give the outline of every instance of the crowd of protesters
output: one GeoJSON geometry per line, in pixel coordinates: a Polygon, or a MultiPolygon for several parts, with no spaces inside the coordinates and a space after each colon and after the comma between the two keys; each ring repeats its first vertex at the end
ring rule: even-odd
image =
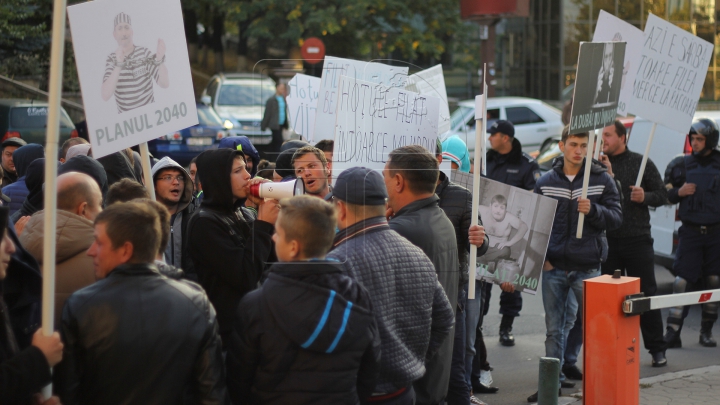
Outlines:
{"type": "MultiPolygon", "coordinates": [[[[63,145],[58,163],[57,193],[55,325],[57,332],[47,337],[39,331],[44,239],[43,204],[44,165],[53,163],[41,147],[13,137],[0,144],[3,175],[0,214],[0,404],[398,404],[483,404],[474,394],[495,392],[481,328],[493,285],[476,280],[476,299],[468,300],[470,244],[489,260],[502,260],[507,252],[479,223],[472,226],[472,194],[439,170],[441,161],[449,159],[453,171],[471,171],[468,149],[459,138],[449,138],[430,151],[414,144],[393,149],[382,172],[356,166],[332,177],[332,140],[322,140],[315,146],[297,140],[284,143],[274,163],[264,161],[247,137],[224,138],[218,149],[202,152],[185,168],[168,157],[152,162],[155,202],[145,189],[139,155],[130,148],[95,160],[90,145],[75,137],[63,145]],[[301,179],[306,194],[277,200],[261,198],[251,191],[261,184],[301,179]],[[40,389],[53,382],[53,397],[43,399],[40,389]]],[[[584,376],[576,363],[582,343],[583,280],[619,269],[641,278],[645,295],[655,294],[648,208],[667,203],[669,183],[671,201],[681,203],[685,240],[711,248],[719,239],[709,237],[719,221],[688,200],[713,193],[712,185],[690,183],[716,170],[718,129],[712,122],[693,123],[693,155],[671,163],[665,183],[650,160],[639,188],[633,186],[642,156],[628,150],[626,129],[619,122],[603,129],[603,157],[592,162],[588,198],[580,198],[588,146],[588,133],[570,134],[566,126],[560,141],[561,155],[543,176],[533,158],[523,153],[511,122],[497,121],[490,130],[487,177],[555,199],[558,203],[543,267],[541,287],[546,325],[545,355],[563,360],[560,387],[570,388],[584,376]],[[582,238],[574,237],[580,212],[586,216],[582,238]]],[[[642,315],[642,333],[654,367],[664,366],[666,347],[678,347],[683,308],[672,311],[664,338],[659,310],[642,315]]],[[[512,326],[522,307],[522,299],[511,283],[502,283],[500,344],[515,345],[512,326]]],[[[698,263],[695,270],[678,273],[676,292],[699,280],[714,287],[720,266],[698,263]]],[[[716,346],[710,331],[718,313],[716,304],[704,308],[700,344],[716,346]]]]}

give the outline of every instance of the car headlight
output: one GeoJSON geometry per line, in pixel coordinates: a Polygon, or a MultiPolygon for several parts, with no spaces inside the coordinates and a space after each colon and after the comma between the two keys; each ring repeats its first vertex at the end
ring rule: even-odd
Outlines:
{"type": "Polygon", "coordinates": [[[233,129],[234,125],[232,122],[226,119],[223,124],[223,127],[226,129],[233,129]]]}

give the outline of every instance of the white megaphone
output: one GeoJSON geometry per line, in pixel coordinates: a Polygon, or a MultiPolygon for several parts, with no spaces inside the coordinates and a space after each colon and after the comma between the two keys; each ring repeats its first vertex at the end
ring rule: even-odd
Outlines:
{"type": "Polygon", "coordinates": [[[303,180],[299,178],[293,181],[277,182],[268,182],[255,184],[250,187],[251,194],[256,197],[263,198],[282,199],[305,194],[305,188],[303,180]]]}

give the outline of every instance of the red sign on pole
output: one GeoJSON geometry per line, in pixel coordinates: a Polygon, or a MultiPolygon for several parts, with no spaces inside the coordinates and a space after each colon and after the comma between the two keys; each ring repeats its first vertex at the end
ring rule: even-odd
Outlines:
{"type": "Polygon", "coordinates": [[[702,293],[698,301],[700,303],[705,302],[710,300],[713,294],[714,293],[702,293]]]}
{"type": "Polygon", "coordinates": [[[316,64],[323,61],[325,54],[325,46],[321,39],[314,37],[312,37],[305,40],[302,46],[301,50],[301,54],[303,58],[307,63],[312,64],[316,64]]]}

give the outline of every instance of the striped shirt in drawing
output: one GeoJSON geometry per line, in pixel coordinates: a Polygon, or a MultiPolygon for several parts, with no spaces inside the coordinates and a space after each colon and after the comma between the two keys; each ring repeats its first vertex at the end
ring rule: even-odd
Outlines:
{"type": "MultiPolygon", "coordinates": [[[[155,55],[149,49],[141,46],[135,46],[134,50],[124,58],[125,67],[121,69],[119,79],[114,94],[119,114],[154,102],[154,96],[152,79],[156,82],[159,80],[158,66],[154,63],[155,55]]],[[[116,66],[116,59],[114,51],[107,57],[105,71],[103,82],[111,75],[116,66]]]]}

